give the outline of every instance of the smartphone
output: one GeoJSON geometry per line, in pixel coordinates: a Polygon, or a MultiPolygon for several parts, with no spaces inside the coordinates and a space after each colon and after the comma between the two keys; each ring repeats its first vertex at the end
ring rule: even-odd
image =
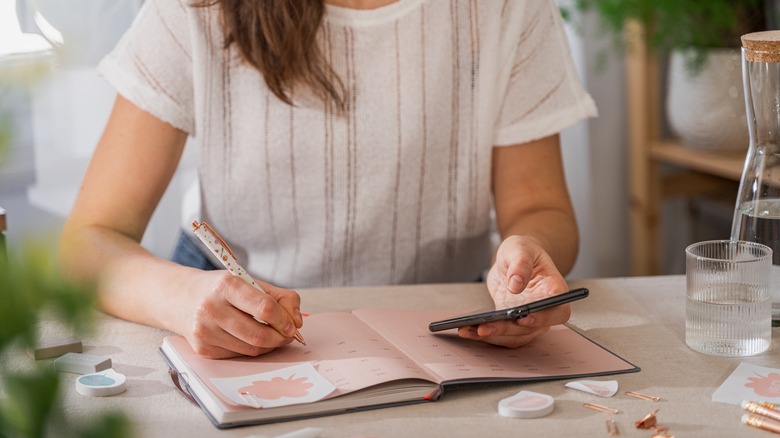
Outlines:
{"type": "Polygon", "coordinates": [[[433,322],[429,324],[429,331],[436,332],[459,327],[477,325],[488,322],[520,319],[532,313],[555,306],[584,298],[588,296],[589,292],[588,288],[579,288],[541,300],[510,308],[470,314],[433,322]]]}

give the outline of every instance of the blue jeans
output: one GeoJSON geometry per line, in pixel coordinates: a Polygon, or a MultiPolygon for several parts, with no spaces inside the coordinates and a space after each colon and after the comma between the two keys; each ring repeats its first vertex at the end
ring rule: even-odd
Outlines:
{"type": "Polygon", "coordinates": [[[187,234],[183,231],[181,231],[172,256],[170,260],[181,265],[195,268],[203,270],[212,270],[223,269],[219,266],[217,266],[197,247],[203,243],[195,240],[196,236],[187,234]]]}

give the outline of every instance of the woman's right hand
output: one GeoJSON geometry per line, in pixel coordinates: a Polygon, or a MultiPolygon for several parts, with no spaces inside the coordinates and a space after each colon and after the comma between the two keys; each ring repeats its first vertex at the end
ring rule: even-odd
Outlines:
{"type": "Polygon", "coordinates": [[[233,276],[225,270],[201,271],[188,277],[194,282],[187,285],[191,294],[184,293],[186,298],[193,298],[180,310],[178,332],[186,338],[196,353],[211,358],[227,358],[241,355],[256,356],[266,353],[291,342],[298,328],[302,327],[302,317],[300,311],[300,297],[295,291],[278,287],[262,282],[257,282],[266,293],[259,291],[239,277],[233,276]]]}
{"type": "Polygon", "coordinates": [[[169,330],[184,336],[196,352],[207,357],[220,358],[242,355],[256,356],[288,343],[301,323],[299,296],[293,291],[264,284],[265,294],[226,271],[203,271],[184,267],[156,257],[140,245],[148,223],[176,170],[186,143],[187,133],[145,111],[118,94],[111,115],[86,172],[77,199],[63,227],[59,266],[67,277],[95,286],[101,310],[120,318],[169,330]]]}

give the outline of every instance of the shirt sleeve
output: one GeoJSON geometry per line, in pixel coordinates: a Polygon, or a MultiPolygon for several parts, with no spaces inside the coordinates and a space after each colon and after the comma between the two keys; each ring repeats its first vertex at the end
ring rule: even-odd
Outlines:
{"type": "Polygon", "coordinates": [[[98,72],[124,97],[139,107],[165,122],[190,134],[195,135],[193,99],[193,62],[188,17],[192,10],[180,0],[146,0],[129,30],[123,36],[112,51],[98,64],[98,72]]]}
{"type": "Polygon", "coordinates": [[[519,35],[506,91],[499,116],[494,144],[500,146],[519,144],[538,139],[557,133],[583,119],[597,115],[596,105],[583,87],[574,68],[560,13],[554,1],[527,0],[522,19],[522,30],[519,35]]]}

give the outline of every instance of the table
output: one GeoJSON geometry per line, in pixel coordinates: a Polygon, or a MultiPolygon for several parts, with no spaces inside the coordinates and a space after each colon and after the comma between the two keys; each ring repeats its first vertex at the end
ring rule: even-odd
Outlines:
{"type": "MultiPolygon", "coordinates": [[[[98,331],[84,340],[84,353],[110,356],[117,371],[127,376],[127,392],[117,396],[101,398],[84,397],[75,391],[75,375],[64,374],[64,396],[66,415],[88,417],[100,411],[114,409],[124,411],[132,420],[137,436],[198,436],[272,436],[307,427],[323,428],[322,437],[500,436],[581,436],[608,437],[605,421],[612,418],[618,423],[621,437],[651,437],[651,431],[634,429],[634,422],[658,408],[658,421],[678,437],[692,436],[723,437],[772,437],[771,433],[754,429],[739,423],[743,411],[737,406],[711,402],[712,393],[742,361],[769,367],[780,367],[779,331],[773,328],[774,344],[767,353],[747,358],[724,358],[707,356],[688,349],[684,342],[685,276],[655,276],[571,281],[569,286],[590,288],[590,298],[572,303],[571,325],[595,341],[642,368],[642,372],[600,378],[617,380],[621,388],[613,398],[602,398],[563,387],[565,381],[487,384],[454,389],[437,402],[398,407],[276,424],[219,430],[214,427],[200,409],[190,404],[178,393],[168,376],[166,365],[157,350],[167,332],[99,314],[98,331]],[[530,390],[552,395],[556,402],[555,411],[547,417],[527,420],[504,418],[497,414],[497,402],[521,390],[530,390]],[[581,407],[584,402],[593,402],[621,409],[619,414],[602,413],[581,407]],[[663,399],[656,403],[625,396],[626,389],[659,396],[663,399]]],[[[301,290],[304,312],[342,311],[362,307],[374,307],[467,309],[490,302],[482,283],[301,290]]]]}

